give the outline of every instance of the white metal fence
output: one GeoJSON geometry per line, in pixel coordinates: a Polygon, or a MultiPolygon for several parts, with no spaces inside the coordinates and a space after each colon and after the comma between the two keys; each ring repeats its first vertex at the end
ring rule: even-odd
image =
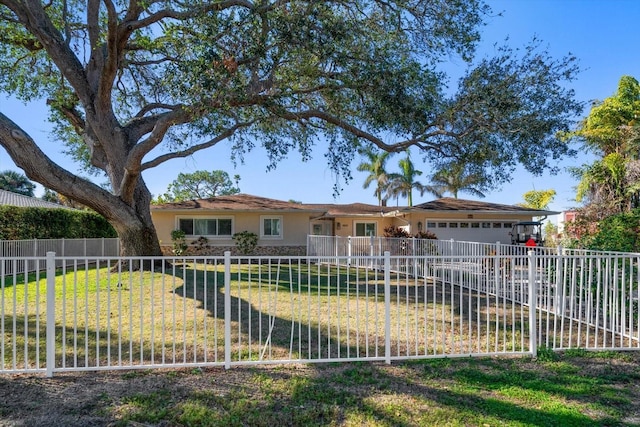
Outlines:
{"type": "Polygon", "coordinates": [[[639,349],[638,291],[640,254],[531,253],[525,255],[398,255],[334,257],[329,264],[324,257],[222,257],[149,258],[86,257],[30,257],[4,261],[33,263],[38,267],[31,275],[6,271],[0,262],[0,373],[41,372],[51,375],[61,371],[190,366],[231,366],[244,364],[378,360],[388,362],[402,359],[511,354],[536,354],[539,345],[555,349],[578,347],[590,349],[639,349]],[[412,274],[419,264],[422,275],[412,274]]]}
{"type": "MultiPolygon", "coordinates": [[[[118,238],[83,238],[79,239],[41,239],[19,240],[0,240],[0,258],[11,258],[11,261],[4,261],[4,267],[6,272],[16,272],[18,273],[35,271],[37,264],[30,262],[23,262],[26,258],[43,257],[49,252],[54,252],[61,257],[77,257],[118,256],[120,252],[120,244],[118,238]]],[[[60,266],[61,260],[57,264],[60,266]]]]}

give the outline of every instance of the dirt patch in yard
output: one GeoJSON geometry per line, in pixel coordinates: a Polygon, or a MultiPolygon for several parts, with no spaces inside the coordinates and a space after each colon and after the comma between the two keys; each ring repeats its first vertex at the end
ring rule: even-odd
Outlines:
{"type": "Polygon", "coordinates": [[[517,417],[533,417],[532,425],[633,425],[640,422],[640,352],[595,354],[582,351],[563,355],[545,354],[536,361],[529,358],[436,359],[387,365],[370,363],[270,366],[233,368],[227,371],[217,368],[166,370],[86,372],[58,374],[53,378],[31,375],[0,376],[0,426],[127,426],[240,425],[422,425],[439,422],[437,416],[453,424],[490,425],[495,421],[507,425],[525,422],[517,417]],[[566,405],[557,416],[544,408],[550,398],[550,406],[566,405]],[[511,414],[506,408],[512,407],[519,409],[511,414]]]}

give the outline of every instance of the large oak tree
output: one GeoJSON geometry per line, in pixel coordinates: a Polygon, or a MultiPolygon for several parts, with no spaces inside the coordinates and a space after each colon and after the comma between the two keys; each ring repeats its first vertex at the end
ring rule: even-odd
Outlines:
{"type": "Polygon", "coordinates": [[[77,160],[84,160],[109,178],[111,192],[55,164],[36,141],[8,117],[0,113],[0,143],[29,178],[98,211],[112,223],[122,240],[123,255],[161,253],[150,215],[150,195],[141,173],[174,158],[189,156],[225,140],[233,141],[234,154],[217,152],[217,156],[239,155],[259,143],[266,148],[272,165],[293,149],[308,159],[313,145],[322,145],[332,169],[347,176],[356,145],[364,141],[389,152],[399,152],[416,145],[431,162],[457,161],[480,166],[495,186],[506,179],[519,163],[536,174],[553,164],[549,162],[572,151],[554,135],[567,129],[581,107],[564,83],[573,79],[577,70],[573,58],[552,58],[535,42],[521,50],[496,47],[495,56],[472,61],[483,20],[492,13],[482,0],[355,0],[351,1],[247,0],[184,1],[100,0],[0,0],[0,90],[26,102],[47,102],[56,137],[77,160]],[[473,64],[455,86],[450,86],[442,64],[454,57],[473,64]]]}

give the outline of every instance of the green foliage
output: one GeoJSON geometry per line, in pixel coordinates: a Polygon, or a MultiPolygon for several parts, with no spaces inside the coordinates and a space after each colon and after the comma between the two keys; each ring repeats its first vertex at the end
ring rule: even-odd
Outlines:
{"type": "Polygon", "coordinates": [[[254,252],[258,242],[258,238],[257,234],[246,230],[241,232],[235,233],[232,237],[233,240],[235,240],[238,251],[243,255],[249,255],[254,252]]]}
{"type": "Polygon", "coordinates": [[[52,203],[59,203],[58,195],[53,191],[47,188],[44,189],[44,193],[41,198],[41,199],[52,203]]]}
{"type": "MultiPolygon", "coordinates": [[[[552,59],[536,39],[521,50],[497,46],[495,56],[472,62],[484,21],[496,16],[482,0],[426,2],[332,1],[212,2],[166,0],[162,3],[115,2],[96,7],[86,2],[7,2],[0,6],[0,91],[26,102],[45,102],[55,127],[53,139],[67,144],[67,154],[109,177],[112,194],[87,179],[59,169],[15,123],[2,119],[0,144],[20,168],[48,188],[71,197],[116,222],[124,237],[140,229],[139,244],[128,251],[158,251],[159,245],[142,237],[151,230],[147,187],[142,172],[174,159],[187,157],[227,140],[237,161],[260,140],[271,167],[294,151],[304,160],[310,159],[316,141],[325,141],[327,165],[348,182],[356,149],[366,142],[393,153],[415,146],[425,161],[440,165],[455,161],[478,167],[489,186],[507,181],[518,163],[535,174],[552,167],[559,157],[574,153],[556,134],[567,130],[582,107],[568,86],[578,71],[574,57],[552,59]],[[443,72],[443,62],[452,60],[469,65],[456,87],[450,87],[452,79],[443,72]]],[[[396,187],[392,194],[408,194],[412,189],[396,187]]]]}
{"type": "Polygon", "coordinates": [[[0,206],[0,240],[44,239],[116,237],[116,233],[112,226],[101,216],[93,212],[85,211],[76,211],[68,209],[29,208],[9,206],[0,206]]]}
{"type": "Polygon", "coordinates": [[[458,198],[458,192],[466,192],[482,198],[485,197],[483,190],[487,187],[486,178],[483,170],[475,165],[469,165],[457,162],[441,165],[439,170],[434,173],[430,178],[431,184],[425,186],[424,191],[434,194],[437,197],[442,197],[447,193],[451,193],[454,198],[458,198]]]}
{"type": "Polygon", "coordinates": [[[362,162],[357,166],[357,170],[363,172],[367,172],[370,174],[364,179],[363,188],[368,188],[374,181],[376,185],[374,194],[378,200],[378,204],[381,206],[386,204],[386,198],[383,198],[383,193],[388,183],[388,175],[385,166],[387,160],[393,153],[381,151],[381,152],[370,145],[368,145],[358,151],[366,160],[362,162]]]}
{"type": "Polygon", "coordinates": [[[176,229],[171,231],[171,237],[173,244],[173,248],[172,250],[175,255],[179,256],[185,253],[188,247],[186,240],[186,233],[182,230],[176,229]]]}
{"type": "Polygon", "coordinates": [[[0,189],[32,197],[34,196],[35,185],[24,175],[12,170],[7,170],[0,173],[0,189]]]}
{"type": "Polygon", "coordinates": [[[543,210],[548,209],[548,206],[553,200],[556,195],[556,191],[552,189],[546,190],[534,190],[528,191],[522,195],[525,202],[517,205],[519,206],[526,207],[526,208],[543,210]]]}
{"type": "Polygon", "coordinates": [[[558,227],[548,220],[545,224],[543,229],[544,241],[545,246],[550,247],[556,247],[560,243],[558,240],[558,227]]]}
{"type": "Polygon", "coordinates": [[[427,187],[416,180],[418,176],[422,175],[421,171],[415,169],[414,165],[410,158],[410,154],[408,150],[406,151],[407,156],[399,161],[400,173],[394,173],[388,174],[388,183],[386,189],[388,198],[397,197],[399,196],[407,198],[408,204],[409,206],[413,206],[413,196],[412,198],[413,189],[418,189],[422,195],[427,187]]]}
{"type": "Polygon", "coordinates": [[[589,114],[584,120],[579,128],[573,135],[583,139],[588,147],[604,156],[613,153],[620,153],[624,155],[633,154],[637,149],[640,142],[638,131],[638,122],[640,115],[640,82],[631,76],[621,76],[616,93],[612,96],[593,106],[589,114]]]}
{"type": "Polygon", "coordinates": [[[568,136],[580,139],[590,149],[603,156],[590,164],[570,169],[574,176],[580,180],[577,189],[576,200],[589,207],[590,220],[598,220],[612,214],[627,211],[640,205],[640,163],[636,157],[640,146],[640,85],[634,77],[624,76],[620,80],[617,92],[612,96],[593,106],[589,114],[583,121],[578,129],[568,136]]]}
{"type": "Polygon", "coordinates": [[[416,238],[421,239],[425,239],[438,240],[438,238],[435,233],[434,233],[430,231],[420,231],[415,234],[415,236],[416,238]]]}
{"type": "Polygon", "coordinates": [[[155,202],[158,203],[177,202],[196,199],[203,199],[223,195],[231,195],[241,192],[237,185],[240,178],[239,175],[234,175],[235,185],[226,172],[219,170],[215,170],[211,172],[205,171],[197,171],[193,173],[180,173],[177,178],[169,185],[166,193],[158,198],[155,202]]]}
{"type": "Polygon", "coordinates": [[[405,229],[391,225],[392,226],[385,227],[383,231],[384,231],[384,236],[386,237],[403,238],[407,238],[411,236],[405,229]]]}
{"type": "Polygon", "coordinates": [[[634,252],[640,252],[640,209],[631,210],[633,211],[613,215],[604,219],[598,223],[597,231],[593,235],[584,237],[582,245],[590,249],[609,251],[634,252]]]}

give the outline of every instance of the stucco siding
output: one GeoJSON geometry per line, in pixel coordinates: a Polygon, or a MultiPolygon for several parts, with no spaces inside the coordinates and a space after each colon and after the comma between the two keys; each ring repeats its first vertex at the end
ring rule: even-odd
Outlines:
{"type": "MultiPolygon", "coordinates": [[[[235,212],[231,213],[225,212],[199,211],[184,212],[166,211],[153,211],[152,216],[161,245],[171,245],[171,232],[179,227],[179,218],[232,218],[232,233],[247,231],[255,233],[259,236],[258,246],[301,246],[306,245],[306,237],[309,232],[309,225],[310,217],[309,213],[290,213],[268,212],[255,213],[251,212],[235,212]],[[261,225],[264,219],[279,219],[281,230],[281,236],[264,236],[261,225]]],[[[205,236],[208,240],[208,244],[212,246],[234,246],[235,242],[229,237],[205,236]]],[[[196,235],[187,237],[188,242],[195,240],[200,236],[196,235]]]]}

